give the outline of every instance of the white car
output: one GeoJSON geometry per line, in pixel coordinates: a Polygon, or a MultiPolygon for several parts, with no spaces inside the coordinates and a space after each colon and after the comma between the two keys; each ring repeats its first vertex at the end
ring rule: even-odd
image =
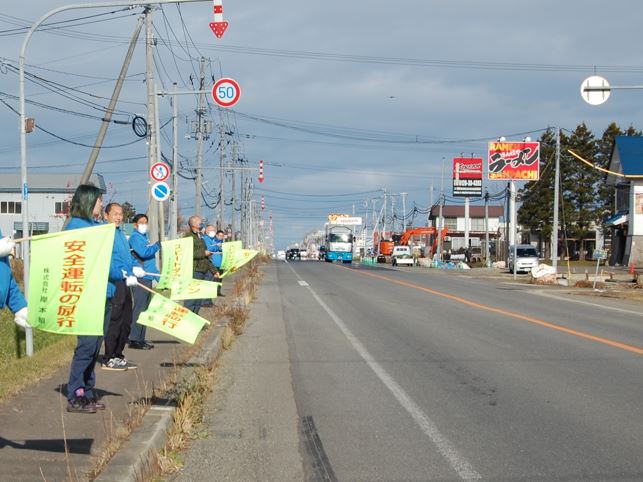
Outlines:
{"type": "Polygon", "coordinates": [[[516,246],[516,260],[515,264],[513,258],[514,254],[514,246],[510,246],[509,251],[508,263],[509,271],[513,273],[515,265],[516,272],[530,272],[531,270],[539,265],[539,254],[534,246],[527,244],[521,244],[516,246]]]}
{"type": "Polygon", "coordinates": [[[391,255],[391,260],[392,266],[404,265],[407,266],[414,266],[415,261],[411,254],[411,248],[408,246],[394,246],[393,251],[391,255]]]}
{"type": "Polygon", "coordinates": [[[286,254],[285,250],[279,250],[277,253],[277,259],[281,260],[285,260],[286,258],[286,254]]]}

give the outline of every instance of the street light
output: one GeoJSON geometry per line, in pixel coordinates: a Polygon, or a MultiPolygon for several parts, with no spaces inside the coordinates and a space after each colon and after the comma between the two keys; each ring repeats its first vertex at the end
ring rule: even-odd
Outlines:
{"type": "MultiPolygon", "coordinates": [[[[136,0],[124,1],[116,1],[95,3],[73,4],[62,6],[49,11],[34,22],[27,32],[22,44],[19,57],[19,110],[20,114],[19,121],[21,164],[22,219],[22,229],[23,237],[29,237],[28,198],[27,155],[27,148],[26,135],[28,131],[27,120],[25,110],[25,57],[27,47],[33,34],[43,22],[52,16],[64,11],[95,8],[105,8],[119,6],[128,7],[132,9],[139,7],[148,7],[152,5],[179,3],[189,3],[204,2],[209,0],[166,0],[144,1],[136,0]]],[[[24,274],[23,278],[25,294],[28,294],[30,246],[30,240],[24,242],[22,251],[23,255],[24,274]]],[[[33,333],[31,328],[26,328],[26,351],[28,356],[33,356],[33,333]]]]}

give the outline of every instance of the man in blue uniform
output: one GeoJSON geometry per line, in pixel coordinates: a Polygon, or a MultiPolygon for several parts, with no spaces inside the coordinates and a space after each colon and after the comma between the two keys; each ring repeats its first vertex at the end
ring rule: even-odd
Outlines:
{"type": "MultiPolygon", "coordinates": [[[[148,219],[146,214],[136,214],[133,219],[134,231],[130,237],[129,244],[135,261],[135,265],[140,267],[147,273],[159,274],[156,262],[155,254],[160,250],[160,243],[150,244],[147,234],[148,219]]],[[[152,287],[153,276],[147,275],[138,280],[139,286],[133,287],[133,306],[132,327],[129,337],[129,348],[147,350],[154,348],[154,345],[145,340],[146,326],[137,323],[140,314],[147,309],[151,299],[151,292],[140,286],[141,285],[151,289],[152,287]]]]}
{"type": "Polygon", "coordinates": [[[8,255],[13,251],[15,244],[9,237],[2,237],[1,231],[0,234],[0,308],[8,307],[14,314],[14,322],[23,329],[29,326],[27,322],[27,303],[12,273],[8,259],[8,255]]]}

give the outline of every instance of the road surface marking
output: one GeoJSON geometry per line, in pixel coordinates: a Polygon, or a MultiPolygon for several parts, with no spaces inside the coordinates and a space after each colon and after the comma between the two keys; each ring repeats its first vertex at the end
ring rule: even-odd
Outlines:
{"type": "MultiPolygon", "coordinates": [[[[455,447],[439,430],[434,423],[410,397],[403,389],[373,357],[357,338],[351,332],[343,321],[317,294],[309,285],[307,287],[313,297],[327,313],[362,358],[401,405],[409,414],[421,429],[429,438],[437,448],[440,453],[447,461],[453,470],[459,475],[461,479],[467,481],[478,480],[482,478],[471,465],[458,451],[455,447]]],[[[289,265],[296,277],[301,280],[297,272],[289,265]]]]}
{"type": "Polygon", "coordinates": [[[298,280],[298,284],[301,286],[309,286],[307,282],[302,280],[298,280]]]}
{"type": "Polygon", "coordinates": [[[435,290],[411,283],[367,272],[363,270],[358,272],[349,268],[339,267],[356,273],[360,275],[367,276],[403,286],[419,290],[466,305],[483,310],[522,320],[582,338],[637,354],[643,355],[643,348],[627,344],[575,330],[566,327],[528,316],[476,302],[471,301],[457,296],[435,290]]]}
{"type": "Polygon", "coordinates": [[[529,292],[531,294],[553,298],[559,300],[568,302],[581,304],[589,306],[598,307],[606,310],[610,310],[633,315],[643,317],[643,313],[631,310],[594,303],[588,301],[577,299],[564,298],[557,295],[544,290],[535,291],[529,292]]]}

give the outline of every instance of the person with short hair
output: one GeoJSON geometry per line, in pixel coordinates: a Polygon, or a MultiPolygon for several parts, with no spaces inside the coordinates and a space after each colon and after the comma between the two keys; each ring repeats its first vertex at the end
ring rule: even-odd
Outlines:
{"type": "MultiPolygon", "coordinates": [[[[205,243],[201,236],[201,232],[204,228],[201,217],[197,216],[191,216],[188,220],[188,226],[190,230],[185,236],[193,238],[193,278],[196,279],[204,280],[208,272],[214,272],[213,268],[209,258],[212,254],[207,248],[205,243]]],[[[204,301],[199,299],[197,300],[186,300],[184,306],[192,311],[197,315],[204,301]]]]}
{"type": "MultiPolygon", "coordinates": [[[[221,230],[216,230],[215,226],[211,225],[207,225],[205,230],[206,236],[203,237],[206,247],[211,253],[210,260],[215,269],[213,272],[209,272],[206,276],[206,280],[221,283],[222,279],[221,277],[222,273],[220,268],[222,261],[222,246],[224,239],[224,232],[221,230]]],[[[217,296],[224,296],[221,292],[221,285],[219,285],[217,292],[217,296]]]]}
{"type": "Polygon", "coordinates": [[[105,337],[105,351],[101,365],[102,370],[123,371],[136,369],[138,365],[126,359],[123,353],[131,329],[133,304],[130,288],[138,284],[137,278],[144,277],[144,270],[138,266],[134,266],[133,259],[128,241],[122,229],[123,213],[122,206],[118,203],[112,202],[105,207],[105,218],[107,222],[115,224],[116,228],[110,266],[110,280],[115,286],[114,294],[111,300],[111,314],[105,337]]]}
{"type": "Polygon", "coordinates": [[[129,340],[128,347],[132,349],[148,350],[154,348],[153,344],[145,340],[146,326],[138,323],[137,321],[141,313],[147,309],[151,300],[151,295],[150,291],[152,287],[155,278],[149,274],[160,274],[156,262],[156,254],[160,249],[160,242],[150,243],[147,235],[148,225],[148,218],[146,214],[138,213],[133,218],[133,222],[134,230],[129,239],[129,244],[134,260],[134,264],[141,267],[147,274],[138,280],[139,285],[133,287],[133,309],[131,330],[129,336],[129,340]]]}

